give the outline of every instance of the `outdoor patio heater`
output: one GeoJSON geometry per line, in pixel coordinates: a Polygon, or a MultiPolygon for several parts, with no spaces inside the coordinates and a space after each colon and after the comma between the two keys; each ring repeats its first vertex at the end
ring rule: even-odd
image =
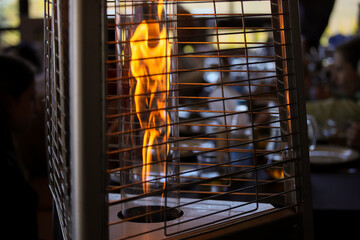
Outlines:
{"type": "Polygon", "coordinates": [[[297,0],[232,1],[222,0],[107,0],[87,1],[45,0],[46,123],[50,186],[64,239],[232,239],[236,236],[255,239],[267,236],[289,239],[311,239],[312,229],[308,142],[297,0]]]}

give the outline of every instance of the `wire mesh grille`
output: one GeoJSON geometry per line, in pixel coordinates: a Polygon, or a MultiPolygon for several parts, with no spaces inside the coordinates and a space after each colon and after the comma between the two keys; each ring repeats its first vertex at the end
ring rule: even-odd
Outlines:
{"type": "MultiPolygon", "coordinates": [[[[105,26],[107,41],[103,44],[106,70],[106,92],[104,98],[97,101],[105,101],[106,109],[98,114],[105,118],[106,140],[106,159],[99,159],[107,166],[106,177],[106,210],[108,219],[104,219],[109,239],[145,238],[160,239],[176,237],[201,230],[205,232],[219,224],[235,219],[239,222],[285,209],[298,213],[301,202],[301,149],[306,148],[306,143],[300,147],[299,130],[299,97],[293,53],[295,46],[292,37],[299,37],[299,32],[294,32],[289,16],[298,14],[290,11],[287,0],[236,1],[180,0],[107,0],[105,10],[106,22],[105,26]]],[[[73,64],[69,58],[68,22],[70,9],[67,1],[55,0],[46,0],[45,9],[47,138],[51,190],[57,207],[64,237],[70,240],[73,235],[71,212],[74,207],[70,192],[69,115],[69,99],[79,96],[69,96],[69,65],[73,64]]],[[[88,172],[100,171],[84,164],[88,172]]],[[[71,179],[75,181],[86,181],[86,179],[71,179]]]]}
{"type": "Polygon", "coordinates": [[[70,239],[71,231],[71,204],[70,187],[69,130],[69,107],[68,103],[69,99],[69,87],[68,83],[69,79],[68,66],[68,55],[67,51],[68,47],[68,28],[66,27],[68,23],[67,1],[55,0],[50,1],[45,1],[45,19],[44,24],[45,50],[46,88],[46,96],[45,100],[46,108],[46,131],[47,150],[49,169],[49,181],[50,187],[59,217],[64,236],[70,239]]]}
{"type": "Polygon", "coordinates": [[[286,23],[289,11],[286,1],[160,1],[134,1],[121,0],[107,2],[109,40],[108,47],[110,54],[107,59],[108,73],[107,117],[108,127],[108,164],[110,202],[111,210],[120,213],[115,216],[109,215],[110,236],[116,238],[137,237],[160,230],[168,236],[193,230],[226,220],[272,209],[292,208],[297,205],[296,198],[295,170],[297,166],[299,146],[295,144],[296,133],[293,129],[297,108],[294,70],[290,69],[291,39],[286,39],[287,32],[291,31],[290,23],[286,23]],[[133,221],[152,222],[158,212],[163,225],[133,231],[130,227],[133,221]],[[159,208],[146,207],[134,216],[131,210],[155,205],[159,208]],[[156,55],[152,54],[165,41],[165,48],[156,55]],[[171,210],[177,210],[178,218],[173,220],[171,210]],[[208,204],[215,205],[214,209],[207,209],[208,204]],[[216,207],[225,202],[229,205],[216,207]],[[172,221],[164,221],[169,217],[172,221]]]}

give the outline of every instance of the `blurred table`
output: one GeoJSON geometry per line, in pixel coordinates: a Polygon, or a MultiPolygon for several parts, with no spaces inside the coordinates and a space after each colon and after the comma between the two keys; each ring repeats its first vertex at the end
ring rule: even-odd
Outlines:
{"type": "Polygon", "coordinates": [[[354,172],[312,172],[311,177],[312,182],[313,204],[313,208],[317,210],[355,210],[360,211],[360,173],[356,171],[354,172]]]}
{"type": "Polygon", "coordinates": [[[333,239],[337,237],[340,239],[351,239],[358,234],[358,226],[360,214],[360,158],[354,161],[346,163],[320,166],[314,165],[311,166],[311,173],[312,189],[314,221],[314,231],[315,239],[333,239]]]}

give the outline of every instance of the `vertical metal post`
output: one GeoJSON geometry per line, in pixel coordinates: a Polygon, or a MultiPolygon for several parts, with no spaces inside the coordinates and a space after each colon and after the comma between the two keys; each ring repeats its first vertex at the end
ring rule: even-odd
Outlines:
{"type": "MultiPolygon", "coordinates": [[[[294,118],[291,104],[293,99],[291,98],[294,91],[291,91],[289,86],[294,79],[291,78],[291,73],[292,69],[290,68],[291,62],[290,58],[291,50],[289,43],[291,43],[291,38],[288,38],[288,33],[290,28],[290,24],[287,20],[287,15],[289,14],[287,0],[271,0],[272,18],[272,24],[274,29],[273,33],[274,43],[275,44],[274,49],[276,64],[277,86],[278,93],[277,94],[277,98],[280,106],[279,109],[281,140],[282,149],[293,148],[293,122],[292,118],[294,118]]],[[[294,179],[290,178],[285,181],[285,191],[289,192],[285,198],[285,204],[295,204],[297,203],[294,190],[295,186],[294,179]]],[[[285,176],[294,176],[294,162],[283,163],[284,172],[285,176]]],[[[294,158],[294,152],[286,150],[282,153],[284,156],[284,160],[294,158]]]]}
{"type": "Polygon", "coordinates": [[[78,0],[69,2],[70,16],[70,41],[70,143],[72,215],[72,238],[78,240],[92,240],[107,239],[107,216],[105,186],[105,178],[104,115],[104,83],[105,75],[104,71],[105,15],[105,0],[78,0]]]}
{"type": "MultiPolygon", "coordinates": [[[[306,115],[304,81],[303,72],[301,44],[299,35],[300,29],[298,2],[297,0],[271,0],[276,13],[278,6],[285,6],[282,8],[289,11],[283,13],[281,9],[277,13],[282,14],[283,18],[282,21],[278,21],[276,16],[277,27],[280,26],[282,33],[278,32],[276,37],[281,41],[281,47],[275,48],[275,53],[281,56],[285,55],[286,60],[287,78],[286,80],[288,91],[292,93],[288,95],[290,99],[288,99],[289,103],[297,103],[297,108],[291,108],[290,117],[291,115],[291,132],[298,133],[293,135],[293,140],[294,146],[298,147],[300,151],[295,151],[298,156],[292,156],[300,160],[295,163],[294,169],[295,182],[290,181],[291,185],[295,184],[296,188],[296,197],[295,202],[299,205],[298,209],[302,216],[301,228],[302,226],[303,239],[313,239],[312,208],[309,158],[308,147],[307,126],[306,115]]],[[[284,69],[284,65],[279,65],[280,69],[284,69]]]]}
{"type": "Polygon", "coordinates": [[[302,160],[297,164],[296,175],[301,177],[296,178],[296,183],[298,187],[298,194],[297,198],[302,200],[301,210],[303,217],[302,216],[303,234],[303,239],[313,239],[313,224],[312,207],[311,184],[311,180],[309,156],[307,127],[306,106],[303,69],[303,62],[300,36],[296,34],[301,33],[300,29],[299,8],[297,0],[289,0],[289,11],[288,22],[290,22],[292,30],[288,36],[291,40],[293,45],[291,57],[293,58],[293,66],[288,66],[293,69],[294,73],[289,76],[296,78],[291,83],[295,84],[295,86],[289,86],[297,89],[296,99],[291,100],[298,102],[298,112],[294,113],[296,121],[298,121],[298,125],[294,122],[293,126],[298,126],[299,129],[295,130],[299,132],[298,138],[294,139],[295,144],[300,146],[300,156],[297,157],[302,160]]]}

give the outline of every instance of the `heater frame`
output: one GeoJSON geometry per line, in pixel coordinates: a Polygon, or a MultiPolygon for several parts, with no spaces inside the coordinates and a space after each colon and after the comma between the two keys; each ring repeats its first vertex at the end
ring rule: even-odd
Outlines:
{"type": "MultiPolygon", "coordinates": [[[[69,8],[69,78],[69,131],[70,151],[71,215],[71,234],[63,230],[68,226],[62,225],[63,234],[65,238],[80,239],[108,239],[108,194],[105,187],[108,182],[106,174],[107,162],[98,159],[106,159],[106,120],[104,114],[106,107],[106,89],[105,80],[106,76],[105,67],[107,34],[106,19],[106,0],[90,1],[78,0],[76,1],[64,1],[69,8]]],[[[291,108],[292,119],[291,124],[295,133],[294,144],[300,146],[299,155],[300,160],[295,170],[297,190],[296,189],[297,214],[291,214],[285,209],[277,212],[261,213],[257,216],[251,215],[251,219],[243,218],[219,224],[215,227],[202,231],[188,232],[168,239],[198,239],[219,238],[224,231],[231,235],[240,231],[244,232],[255,227],[261,228],[271,222],[273,217],[280,220],[294,217],[301,230],[303,239],[312,239],[312,206],[310,182],[310,169],[308,153],[306,114],[305,102],[303,100],[304,92],[301,46],[299,33],[300,29],[298,15],[294,14],[285,14],[285,29],[292,27],[292,31],[285,31],[285,38],[290,39],[293,45],[286,47],[286,57],[294,60],[287,62],[290,70],[289,79],[290,89],[296,88],[296,95],[292,95],[290,101],[297,103],[298,109],[291,108]]],[[[289,12],[298,12],[298,0],[276,0],[288,5],[289,12]]],[[[64,217],[59,208],[59,204],[55,204],[60,218],[64,217]]],[[[62,0],[55,0],[60,8],[62,0]]],[[[50,183],[50,188],[54,194],[54,188],[50,183]]]]}
{"type": "Polygon", "coordinates": [[[70,58],[73,62],[70,66],[70,97],[70,123],[70,143],[71,161],[72,197],[73,201],[72,208],[73,239],[107,239],[107,227],[106,223],[107,215],[106,207],[107,197],[105,191],[106,181],[106,161],[98,161],[105,158],[105,146],[106,142],[105,135],[105,118],[103,113],[105,109],[105,80],[105,63],[106,29],[105,21],[106,17],[106,1],[94,1],[90,4],[84,0],[70,2],[70,32],[69,36],[70,48],[70,58]]]}

